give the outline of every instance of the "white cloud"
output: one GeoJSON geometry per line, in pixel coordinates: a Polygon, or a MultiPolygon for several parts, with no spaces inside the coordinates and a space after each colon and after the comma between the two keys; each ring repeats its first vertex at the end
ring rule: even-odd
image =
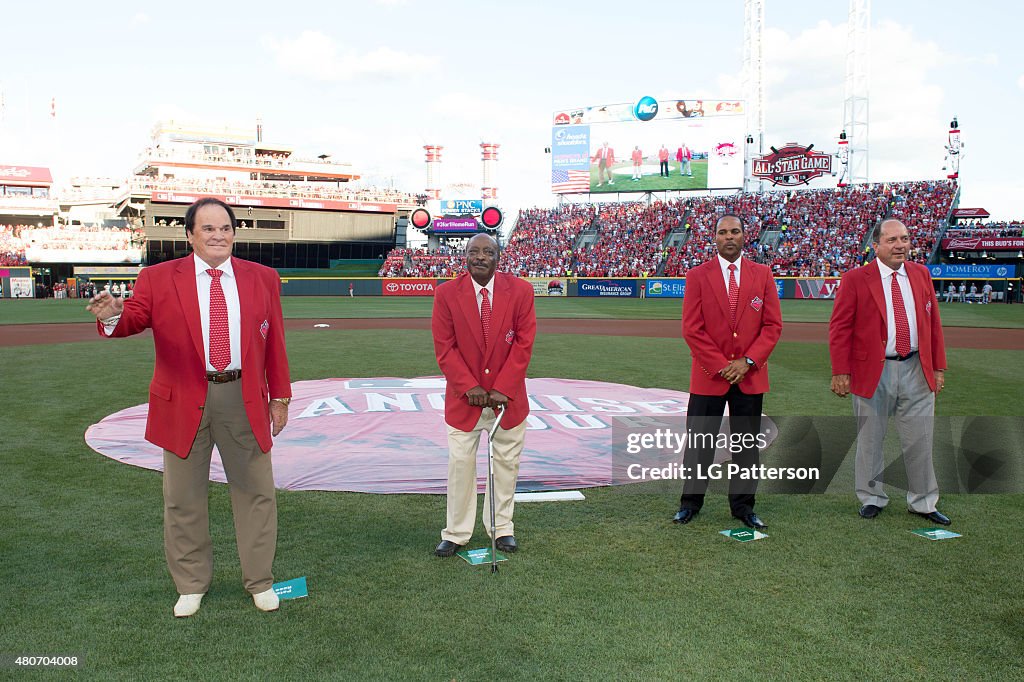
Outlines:
{"type": "Polygon", "coordinates": [[[139,25],[147,24],[150,22],[151,18],[147,13],[143,12],[136,12],[131,19],[131,24],[138,26],[139,25]]]}
{"type": "Polygon", "coordinates": [[[1017,85],[1020,89],[1024,90],[1024,74],[1022,74],[1017,80],[1017,85]]]}
{"type": "Polygon", "coordinates": [[[425,74],[434,71],[438,66],[440,61],[438,57],[401,51],[385,46],[361,53],[353,49],[344,50],[330,37],[319,31],[305,31],[293,39],[266,39],[263,44],[274,55],[278,65],[287,72],[321,81],[348,81],[365,77],[384,78],[399,78],[425,74]]]}

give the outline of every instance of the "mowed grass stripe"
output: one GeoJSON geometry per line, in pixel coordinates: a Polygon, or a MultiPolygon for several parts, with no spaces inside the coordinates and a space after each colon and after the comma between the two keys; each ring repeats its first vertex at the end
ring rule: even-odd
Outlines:
{"type": "MultiPolygon", "coordinates": [[[[4,436],[0,482],[0,578],[5,586],[0,652],[85,652],[87,677],[101,679],[177,678],[394,679],[678,679],[681,673],[704,679],[856,679],[876,669],[887,679],[1012,679],[1024,650],[1024,595],[1006,573],[1020,559],[1016,532],[1020,496],[944,495],[942,505],[964,538],[932,543],[907,532],[923,524],[903,511],[898,497],[875,523],[858,519],[853,491],[843,495],[761,495],[758,508],[770,525],[768,540],[743,545],[716,534],[735,525],[723,497],[712,496],[698,519],[684,529],[670,524],[678,492],[653,492],[641,486],[586,490],[586,502],[519,505],[516,532],[524,547],[498,574],[430,556],[444,518],[443,496],[280,492],[280,537],[276,577],[308,576],[311,595],[270,616],[257,613],[241,588],[227,486],[211,484],[211,524],[216,564],[213,588],[198,616],[179,622],[169,615],[175,596],[163,562],[159,474],[113,462],[89,450],[82,438],[88,425],[116,410],[145,401],[152,368],[152,341],[131,339],[0,349],[5,387],[10,398],[0,420],[4,436]],[[937,646],[928,633],[937,631],[950,646],[937,646]]],[[[560,376],[685,389],[690,370],[685,345],[677,339],[548,335],[538,338],[530,376],[560,376]]],[[[413,376],[437,374],[429,332],[401,330],[303,331],[287,334],[294,380],[339,376],[413,376]]],[[[939,413],[1019,414],[1016,388],[1024,378],[1020,352],[954,351],[949,390],[939,402],[939,413]]],[[[783,344],[773,354],[768,413],[849,415],[850,404],[827,393],[827,351],[821,344],[783,344]]],[[[479,528],[472,546],[484,546],[486,535],[479,528]]]]}

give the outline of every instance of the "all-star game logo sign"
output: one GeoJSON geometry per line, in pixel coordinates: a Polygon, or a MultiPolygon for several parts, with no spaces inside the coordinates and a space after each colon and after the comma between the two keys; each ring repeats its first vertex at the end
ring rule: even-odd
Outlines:
{"type": "Polygon", "coordinates": [[[830,154],[812,150],[814,145],[803,146],[797,143],[788,143],[779,149],[771,147],[772,153],[753,159],[752,176],[771,181],[774,185],[795,186],[808,184],[811,180],[832,172],[832,158],[830,154]]]}

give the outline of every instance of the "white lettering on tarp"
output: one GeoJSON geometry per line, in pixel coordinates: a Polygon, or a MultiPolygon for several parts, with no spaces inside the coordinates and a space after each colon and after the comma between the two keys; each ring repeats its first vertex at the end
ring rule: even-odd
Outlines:
{"type": "Polygon", "coordinates": [[[655,414],[680,414],[686,412],[686,406],[681,403],[677,400],[668,399],[659,401],[627,401],[632,404],[636,405],[655,414]],[[664,405],[673,406],[677,409],[667,409],[664,405]]]}
{"type": "Polygon", "coordinates": [[[532,414],[529,414],[526,420],[527,430],[550,430],[551,426],[542,419],[532,414]]]}
{"type": "Polygon", "coordinates": [[[537,411],[548,411],[548,408],[544,407],[541,403],[536,400],[533,395],[528,395],[528,404],[530,412],[537,411]]]}
{"type": "Polygon", "coordinates": [[[549,399],[560,409],[567,412],[582,412],[583,410],[571,402],[564,396],[550,395],[544,396],[549,399]]]}
{"type": "Polygon", "coordinates": [[[578,402],[594,406],[592,411],[599,412],[622,413],[636,413],[638,410],[623,404],[619,401],[609,399],[597,398],[578,398],[578,402]]]}
{"type": "Polygon", "coordinates": [[[355,414],[346,404],[334,396],[329,396],[331,397],[314,399],[303,411],[297,418],[305,418],[322,416],[326,415],[355,414]]]}
{"type": "Polygon", "coordinates": [[[398,408],[397,411],[411,411],[418,412],[422,410],[415,393],[396,393],[393,397],[386,394],[378,393],[365,393],[367,404],[367,412],[389,412],[397,410],[390,409],[391,406],[398,408]]]}
{"type": "Polygon", "coordinates": [[[558,414],[553,414],[552,417],[556,422],[568,429],[577,430],[604,429],[609,427],[609,425],[596,416],[587,414],[580,415],[558,414]]]}
{"type": "Polygon", "coordinates": [[[445,406],[445,399],[443,393],[431,393],[427,395],[428,403],[430,407],[436,410],[443,411],[445,406]]]}

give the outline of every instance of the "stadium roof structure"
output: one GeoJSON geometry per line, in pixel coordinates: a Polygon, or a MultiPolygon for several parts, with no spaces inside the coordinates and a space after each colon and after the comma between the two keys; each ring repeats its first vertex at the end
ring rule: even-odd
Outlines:
{"type": "Polygon", "coordinates": [[[38,167],[20,166],[0,164],[0,185],[43,187],[48,187],[54,184],[50,170],[44,167],[38,167]]]}

